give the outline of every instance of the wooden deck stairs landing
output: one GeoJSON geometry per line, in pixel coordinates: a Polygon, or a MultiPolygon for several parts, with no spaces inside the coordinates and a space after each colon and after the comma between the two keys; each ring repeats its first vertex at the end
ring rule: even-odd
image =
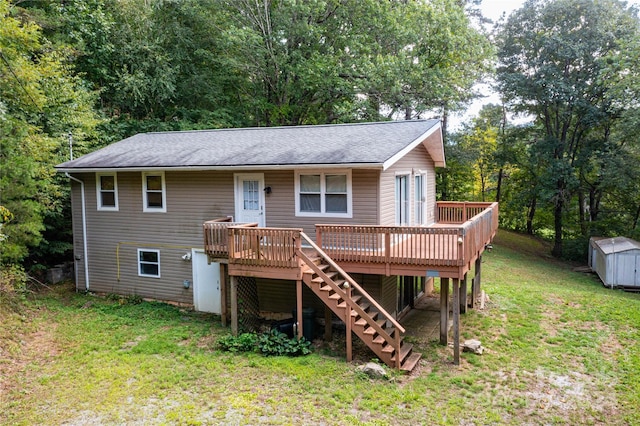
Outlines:
{"type": "Polygon", "coordinates": [[[314,253],[305,252],[298,250],[297,255],[301,257],[304,263],[302,281],[345,323],[347,331],[347,355],[350,359],[351,349],[351,331],[356,335],[375,353],[378,358],[390,367],[409,372],[416,366],[421,357],[420,353],[413,351],[412,345],[403,341],[404,328],[374,300],[371,296],[312,241],[304,233],[302,237],[312,246],[314,253]]]}

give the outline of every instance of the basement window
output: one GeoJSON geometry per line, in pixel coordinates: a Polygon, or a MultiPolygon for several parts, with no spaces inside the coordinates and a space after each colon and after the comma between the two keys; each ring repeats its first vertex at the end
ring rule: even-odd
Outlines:
{"type": "Polygon", "coordinates": [[[137,249],[138,257],[138,276],[160,278],[160,251],[155,249],[137,249]]]}

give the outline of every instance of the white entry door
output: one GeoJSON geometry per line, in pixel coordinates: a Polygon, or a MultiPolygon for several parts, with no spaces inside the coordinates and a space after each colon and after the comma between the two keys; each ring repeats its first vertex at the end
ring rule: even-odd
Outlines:
{"type": "Polygon", "coordinates": [[[264,178],[264,174],[235,174],[235,199],[236,221],[241,222],[250,223],[257,222],[261,227],[265,227],[265,211],[264,178]]]}
{"type": "Polygon", "coordinates": [[[194,306],[196,311],[221,314],[220,264],[213,262],[209,264],[205,252],[199,249],[192,249],[193,290],[194,300],[194,306]]]}

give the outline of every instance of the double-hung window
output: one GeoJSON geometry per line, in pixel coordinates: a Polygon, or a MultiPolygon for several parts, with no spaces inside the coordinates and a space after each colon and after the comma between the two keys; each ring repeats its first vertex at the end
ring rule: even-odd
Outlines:
{"type": "Polygon", "coordinates": [[[348,218],[352,217],[352,202],[351,175],[350,171],[343,171],[309,172],[296,172],[296,216],[305,216],[345,217],[348,218]]]}
{"type": "Polygon", "coordinates": [[[142,174],[143,186],[143,212],[166,212],[166,196],[165,177],[163,172],[147,172],[142,174]]]}
{"type": "Polygon", "coordinates": [[[116,173],[97,173],[96,176],[97,204],[97,210],[118,211],[118,200],[117,177],[116,173]]]}
{"type": "Polygon", "coordinates": [[[138,257],[138,276],[160,278],[160,251],[156,249],[137,249],[138,257]]]}

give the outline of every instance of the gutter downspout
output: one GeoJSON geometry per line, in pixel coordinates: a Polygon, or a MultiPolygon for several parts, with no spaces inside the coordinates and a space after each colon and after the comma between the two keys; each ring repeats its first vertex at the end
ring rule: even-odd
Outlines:
{"type": "Polygon", "coordinates": [[[87,252],[88,254],[87,241],[87,227],[86,218],[85,195],[85,189],[84,182],[81,180],[72,176],[67,172],[64,174],[70,179],[80,184],[81,188],[82,217],[83,246],[83,259],[84,263],[85,283],[85,291],[89,291],[89,280],[88,259],[87,252]]]}

